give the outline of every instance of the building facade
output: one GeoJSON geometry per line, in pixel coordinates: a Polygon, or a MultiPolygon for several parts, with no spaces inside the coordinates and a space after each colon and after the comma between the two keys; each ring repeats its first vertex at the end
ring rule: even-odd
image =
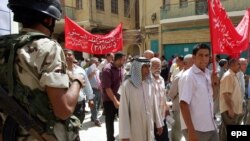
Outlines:
{"type": "MultiPolygon", "coordinates": [[[[138,8],[135,7],[139,5],[138,0],[61,0],[63,7],[63,16],[67,16],[76,22],[77,24],[86,29],[90,32],[94,34],[107,34],[116,27],[119,23],[123,23],[123,33],[124,41],[123,52],[135,52],[140,53],[139,47],[135,48],[132,47],[137,46],[137,41],[133,39],[137,37],[137,30],[134,30],[139,27],[139,23],[137,22],[139,17],[138,8]]],[[[64,31],[64,18],[57,23],[55,32],[59,34],[64,31]]]]}
{"type": "Polygon", "coordinates": [[[161,54],[160,44],[161,44],[159,39],[160,39],[159,33],[160,25],[160,8],[162,5],[162,0],[156,0],[152,2],[151,0],[140,0],[140,28],[143,48],[145,50],[149,49],[157,53],[159,53],[161,54]]]}

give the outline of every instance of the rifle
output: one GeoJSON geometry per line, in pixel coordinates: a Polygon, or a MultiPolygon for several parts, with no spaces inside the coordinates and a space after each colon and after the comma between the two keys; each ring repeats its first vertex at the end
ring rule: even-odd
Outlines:
{"type": "Polygon", "coordinates": [[[37,138],[38,140],[39,141],[44,141],[46,140],[42,137],[45,133],[46,135],[45,130],[43,127],[42,123],[32,117],[16,102],[13,97],[9,96],[5,89],[3,89],[0,85],[0,108],[3,112],[9,116],[21,126],[32,135],[32,136],[37,138]]]}

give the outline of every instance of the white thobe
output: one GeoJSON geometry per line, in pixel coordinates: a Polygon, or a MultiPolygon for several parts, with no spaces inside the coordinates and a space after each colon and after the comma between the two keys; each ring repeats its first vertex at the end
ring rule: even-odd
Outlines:
{"type": "Polygon", "coordinates": [[[125,80],[119,89],[118,93],[121,95],[120,101],[119,114],[119,138],[122,139],[130,139],[130,141],[154,141],[154,121],[156,124],[157,128],[159,128],[163,126],[162,120],[159,114],[158,108],[157,107],[156,96],[153,92],[152,84],[146,81],[143,81],[139,88],[137,88],[131,83],[129,79],[125,80]]]}

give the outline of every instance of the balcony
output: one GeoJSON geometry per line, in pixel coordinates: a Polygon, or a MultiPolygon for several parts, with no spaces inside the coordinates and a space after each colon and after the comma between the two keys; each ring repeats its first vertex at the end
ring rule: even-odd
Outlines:
{"type": "MultiPolygon", "coordinates": [[[[207,14],[208,9],[207,0],[199,0],[195,1],[190,1],[180,4],[181,3],[174,4],[170,4],[162,6],[160,10],[161,10],[160,16],[161,20],[163,19],[167,19],[185,17],[190,16],[207,14]]],[[[227,12],[238,11],[246,10],[249,6],[250,8],[250,0],[221,0],[222,3],[227,12]]]]}
{"type": "Polygon", "coordinates": [[[66,16],[73,20],[77,19],[76,18],[76,14],[75,16],[76,10],[76,8],[74,7],[66,6],[62,6],[62,18],[64,18],[66,16]]]}

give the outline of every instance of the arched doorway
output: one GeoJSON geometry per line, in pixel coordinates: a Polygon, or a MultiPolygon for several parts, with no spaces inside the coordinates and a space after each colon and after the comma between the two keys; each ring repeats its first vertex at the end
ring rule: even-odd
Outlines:
{"type": "Polygon", "coordinates": [[[127,50],[127,54],[130,54],[132,56],[140,56],[140,46],[136,44],[132,44],[128,46],[127,50]]]}

